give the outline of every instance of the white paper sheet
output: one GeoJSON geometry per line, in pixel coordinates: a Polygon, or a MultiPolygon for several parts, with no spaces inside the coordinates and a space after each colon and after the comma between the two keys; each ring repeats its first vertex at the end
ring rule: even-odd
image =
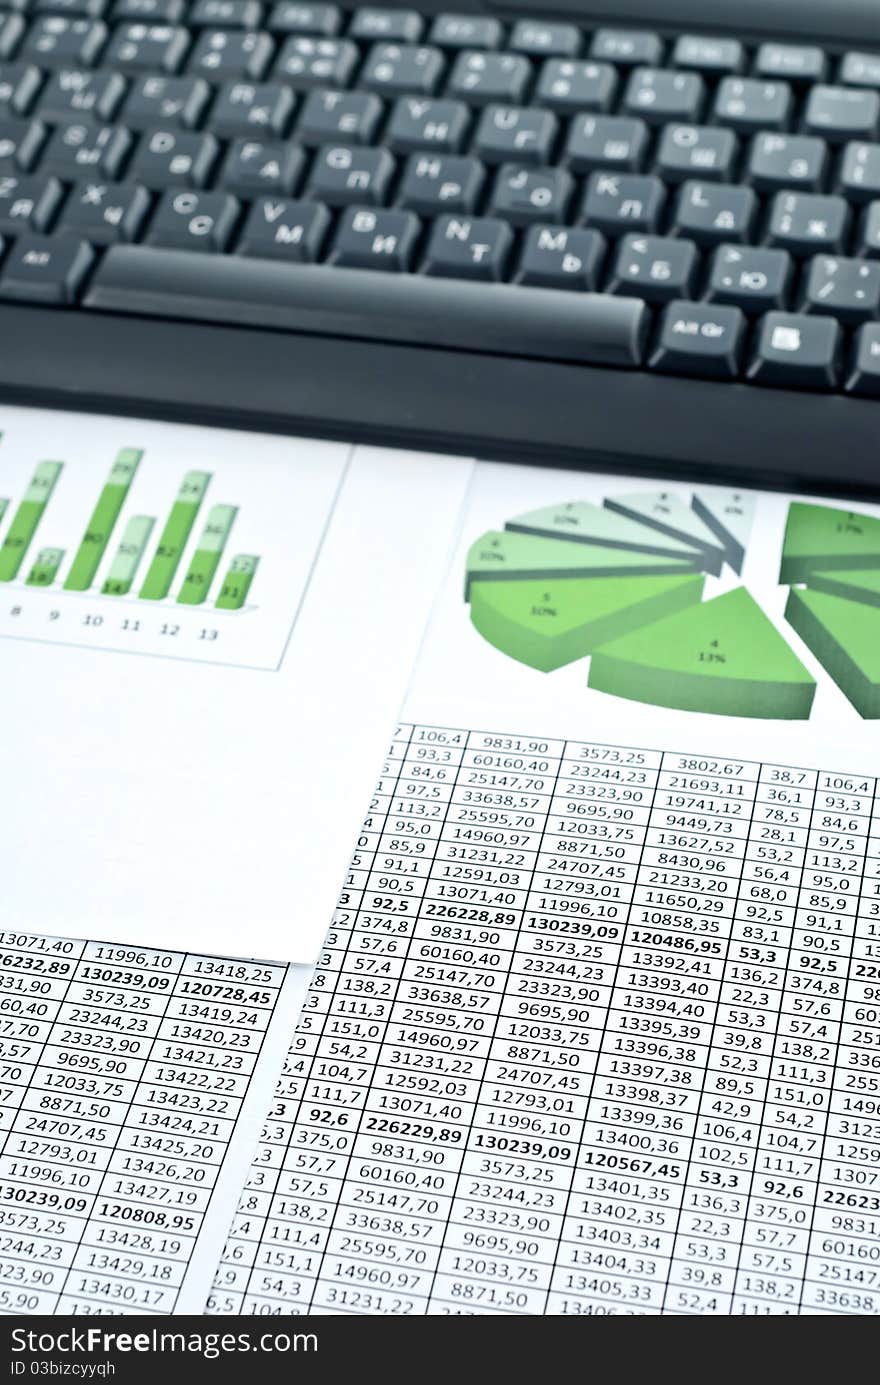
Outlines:
{"type": "MultiPolygon", "coordinates": [[[[618,696],[587,687],[594,670],[587,652],[549,673],[526,665],[565,591],[551,575],[475,629],[462,596],[469,548],[481,535],[540,507],[656,492],[651,483],[480,464],[462,514],[455,549],[372,801],[209,1302],[210,1312],[452,1314],[878,1314],[880,993],[880,737],[876,699],[880,606],[869,604],[880,561],[880,508],[770,495],[743,496],[745,563],[705,578],[703,602],[743,587],[765,615],[671,627],[641,657],[617,647],[618,696]],[[785,614],[804,597],[801,569],[781,570],[784,545],[819,586],[823,566],[851,586],[843,608],[818,604],[821,632],[805,643],[785,614]],[[732,670],[743,680],[732,715],[717,698],[732,670]],[[834,643],[861,631],[847,663],[834,643]],[[714,711],[654,705],[662,696],[714,711]]],[[[694,513],[694,487],[671,485],[677,524],[694,513]]],[[[579,594],[585,625],[599,598],[579,594]]],[[[700,486],[697,500],[726,503],[700,486]]]]}

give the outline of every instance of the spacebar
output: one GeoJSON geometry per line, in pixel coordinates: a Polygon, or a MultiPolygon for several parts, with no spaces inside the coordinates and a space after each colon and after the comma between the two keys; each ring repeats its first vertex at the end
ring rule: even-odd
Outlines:
{"type": "Polygon", "coordinates": [[[583,293],[309,265],[134,246],[110,247],[92,280],[84,301],[87,308],[167,318],[247,326],[620,367],[634,367],[641,363],[649,316],[642,300],[583,293]]]}

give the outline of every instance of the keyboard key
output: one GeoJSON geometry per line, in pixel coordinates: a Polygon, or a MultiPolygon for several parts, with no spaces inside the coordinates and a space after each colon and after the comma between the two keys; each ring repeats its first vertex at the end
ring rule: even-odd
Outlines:
{"type": "Polygon", "coordinates": [[[385,202],[396,165],[393,157],[386,149],[349,146],[324,146],[315,156],[307,186],[307,195],[313,200],[337,207],[358,203],[367,206],[377,206],[385,202]]]}
{"type": "Polygon", "coordinates": [[[356,268],[386,271],[405,271],[409,269],[420,227],[417,217],[408,211],[376,210],[369,208],[351,207],[342,214],[328,259],[329,263],[356,268]]]}
{"type": "Polygon", "coordinates": [[[461,148],[470,122],[470,112],[463,103],[445,100],[426,100],[407,96],[396,102],[386,131],[385,142],[394,153],[407,153],[422,149],[444,152],[454,152],[461,148]]]}
{"type": "Polygon", "coordinates": [[[365,7],[355,12],[348,30],[349,37],[362,41],[384,40],[390,43],[401,44],[416,44],[422,36],[424,24],[422,17],[415,10],[400,10],[365,7]]]}
{"type": "Polygon", "coordinates": [[[501,167],[498,171],[487,209],[488,215],[499,217],[518,227],[529,225],[539,221],[561,222],[566,220],[568,207],[574,190],[574,180],[565,170],[554,168],[537,169],[508,164],[501,167]]]}
{"type": "Polygon", "coordinates": [[[199,37],[188,61],[187,70],[193,74],[220,81],[238,78],[258,80],[266,71],[274,50],[273,40],[268,34],[250,31],[231,31],[214,29],[204,31],[199,37]]]}
{"type": "Polygon", "coordinates": [[[331,37],[338,33],[341,26],[342,16],[339,7],[333,4],[313,3],[305,3],[301,0],[280,0],[272,8],[266,26],[270,32],[281,34],[295,34],[318,37],[331,37]]]}
{"type": "Polygon", "coordinates": [[[699,263],[699,255],[695,244],[687,240],[629,234],[621,240],[611,273],[607,291],[641,298],[652,303],[668,303],[674,300],[691,298],[699,263]]]}
{"type": "Polygon", "coordinates": [[[262,7],[258,0],[194,0],[188,15],[187,23],[190,28],[210,28],[253,29],[259,27],[262,17],[262,7]]]}
{"type": "Polygon", "coordinates": [[[738,146],[737,138],[730,130],[713,127],[671,124],[663,130],[656,158],[657,169],[665,181],[676,183],[695,175],[725,181],[731,177],[738,146]]]}
{"type": "Polygon", "coordinates": [[[694,35],[682,35],[675,42],[671,61],[675,67],[691,69],[713,76],[740,72],[745,57],[742,43],[738,40],[694,35]]]}
{"type": "Polygon", "coordinates": [[[425,154],[413,154],[407,162],[397,199],[400,205],[422,215],[433,216],[445,213],[470,213],[474,210],[486,176],[485,168],[476,159],[465,157],[441,157],[425,154]]]}
{"type": "Polygon", "coordinates": [[[631,74],[621,107],[625,113],[642,117],[650,124],[659,125],[672,121],[698,122],[702,108],[705,88],[703,80],[697,73],[638,68],[631,74]]]}
{"type": "Polygon", "coordinates": [[[129,180],[142,183],[148,189],[203,187],[207,182],[217,158],[219,146],[214,136],[208,133],[193,133],[166,127],[143,133],[128,171],[129,180]]]}
{"type": "Polygon", "coordinates": [[[104,66],[131,75],[139,75],[143,73],[176,73],[189,46],[189,35],[185,29],[169,25],[147,25],[132,23],[116,27],[104,57],[104,66]]]}
{"type": "Polygon", "coordinates": [[[835,388],[842,329],[833,318],[772,312],[761,319],[755,352],[748,370],[748,377],[756,383],[798,389],[829,390],[835,388]]]}
{"type": "Polygon", "coordinates": [[[797,83],[814,83],[823,81],[827,71],[827,59],[820,47],[767,42],[760,45],[755,61],[755,72],[761,76],[782,78],[797,83]]]}
{"type": "Polygon", "coordinates": [[[4,61],[12,57],[18,49],[22,36],[25,31],[25,23],[21,16],[17,15],[4,16],[0,12],[0,60],[4,61]]]}
{"type": "Polygon", "coordinates": [[[670,373],[726,380],[736,379],[739,375],[741,351],[746,323],[745,317],[737,308],[675,300],[664,309],[657,345],[649,363],[651,368],[670,373]]]}
{"type": "Polygon", "coordinates": [[[239,214],[240,208],[237,199],[225,192],[165,191],[153,216],[146,240],[147,244],[169,248],[207,252],[220,252],[226,249],[239,214]]]}
{"type": "Polygon", "coordinates": [[[787,307],[794,264],[791,256],[785,251],[744,246],[722,245],[715,250],[711,264],[707,296],[710,301],[737,306],[750,315],[787,307]]]}
{"type": "Polygon", "coordinates": [[[873,257],[880,257],[880,201],[874,201],[867,206],[862,218],[856,249],[858,253],[873,257]]]}
{"type": "Polygon", "coordinates": [[[757,197],[751,188],[732,185],[691,181],[685,183],[680,190],[673,218],[675,232],[702,245],[715,245],[725,242],[742,242],[748,240],[758,207],[757,197]]]}
{"type": "Polygon", "coordinates": [[[183,17],[186,7],[185,0],[115,0],[112,11],[112,18],[115,24],[127,21],[154,24],[177,24],[183,17]]]}
{"type": "Polygon", "coordinates": [[[48,237],[26,234],[21,237],[7,256],[0,279],[0,298],[19,301],[26,301],[56,306],[73,303],[94,260],[94,252],[87,243],[71,236],[48,237]]]}
{"type": "Polygon", "coordinates": [[[53,122],[74,118],[92,117],[100,121],[113,119],[128,86],[121,74],[103,71],[96,72],[80,69],[62,69],[52,74],[40,98],[40,114],[43,119],[53,122]]]}
{"type": "Polygon", "coordinates": [[[652,67],[657,66],[662,60],[663,48],[662,41],[656,33],[643,31],[600,28],[594,34],[590,48],[590,56],[596,59],[606,61],[621,67],[642,65],[652,67]]]}
{"type": "Polygon", "coordinates": [[[880,398],[880,324],[875,323],[863,326],[856,335],[850,373],[846,383],[846,389],[854,394],[880,398]]]}
{"type": "Polygon", "coordinates": [[[493,18],[483,18],[469,15],[441,14],[434,20],[428,41],[443,48],[454,49],[493,49],[499,46],[502,36],[502,28],[500,22],[493,18]]]}
{"type": "Polygon", "coordinates": [[[487,218],[462,218],[444,215],[435,222],[427,245],[423,273],[434,276],[475,279],[496,282],[504,279],[508,259],[514,238],[510,227],[503,221],[487,218]]]}
{"type": "Polygon", "coordinates": [[[524,238],[518,268],[514,276],[515,283],[532,286],[582,291],[592,291],[597,287],[606,244],[602,234],[592,229],[573,229],[552,225],[535,225],[528,230],[524,238]]]}
{"type": "Polygon", "coordinates": [[[581,38],[579,30],[573,24],[545,22],[538,20],[521,20],[514,25],[507,45],[512,51],[535,57],[574,57],[580,52],[581,38]]]}
{"type": "Polygon", "coordinates": [[[298,188],[306,158],[304,150],[286,141],[267,141],[239,138],[232,143],[217,181],[223,188],[237,196],[248,200],[262,194],[292,195],[298,188]]]}
{"type": "Polygon", "coordinates": [[[435,91],[441,79],[445,66],[444,56],[437,47],[390,44],[377,44],[371,49],[359,78],[359,86],[393,97],[409,94],[429,96],[435,91]]]}
{"type": "Polygon", "coordinates": [[[508,102],[517,104],[521,102],[531,78],[531,66],[528,59],[518,54],[463,51],[456,58],[448,84],[448,94],[478,105],[494,102],[508,102]]]}
{"type": "Polygon", "coordinates": [[[549,59],[542,66],[534,98],[537,103],[560,113],[571,114],[582,112],[607,112],[612,105],[618,84],[617,74],[613,68],[603,63],[549,59]]]}
{"type": "Polygon", "coordinates": [[[318,145],[338,139],[361,144],[370,143],[383,113],[382,102],[372,93],[315,90],[309,93],[302,110],[297,129],[297,137],[307,145],[318,145]]]}
{"type": "Polygon", "coordinates": [[[32,105],[43,83],[43,75],[37,67],[27,63],[0,63],[0,114],[20,115],[26,113],[32,105]]]}
{"type": "Polygon", "coordinates": [[[752,133],[762,130],[783,130],[788,122],[793,100],[791,87],[783,81],[761,81],[756,79],[731,77],[723,80],[717,90],[712,116],[718,124],[729,125],[739,133],[752,133]]]}
{"type": "Polygon", "coordinates": [[[830,315],[847,324],[856,324],[880,317],[880,263],[822,255],[814,258],[808,265],[802,305],[802,311],[830,315]]]}
{"type": "Polygon", "coordinates": [[[273,68],[273,76],[284,81],[300,92],[323,87],[340,88],[347,86],[359,58],[358,48],[348,39],[317,38],[305,36],[294,36],[286,41],[273,68]]]}
{"type": "Polygon", "coordinates": [[[135,81],[123,107],[122,119],[127,127],[139,131],[152,127],[172,125],[189,130],[197,125],[211,95],[211,89],[203,79],[191,77],[144,76],[135,81]]]}
{"type": "MultiPolygon", "coordinates": [[[[93,310],[134,311],[155,317],[180,317],[180,299],[186,296],[186,315],[192,320],[317,331],[338,336],[425,344],[425,323],[429,323],[432,346],[633,368],[641,362],[649,322],[646,305],[638,299],[618,299],[602,294],[560,294],[499,283],[491,294],[475,283],[443,281],[417,274],[400,276],[395,290],[394,313],[388,311],[387,280],[336,266],[282,264],[246,260],[243,256],[202,256],[138,246],[118,246],[109,248],[86,293],[85,304],[93,310]]],[[[484,261],[483,242],[475,241],[473,260],[484,261]]],[[[462,258],[463,269],[472,267],[462,258]]]]}
{"type": "Polygon", "coordinates": [[[621,175],[604,172],[592,173],[588,181],[581,210],[581,220],[611,237],[631,230],[652,231],[656,228],[666,198],[666,191],[661,181],[653,176],[621,175]]]}
{"type": "Polygon", "coordinates": [[[844,151],[837,179],[836,190],[850,201],[860,203],[880,196],[880,144],[854,142],[847,145],[844,151]]]}
{"type": "Polygon", "coordinates": [[[251,83],[235,81],[224,84],[216,98],[205,125],[220,138],[233,138],[250,134],[282,135],[286,131],[294,106],[295,99],[289,88],[278,83],[251,83]]]}
{"type": "Polygon", "coordinates": [[[880,120],[880,93],[869,90],[853,90],[842,87],[815,86],[809,92],[803,118],[804,127],[808,132],[820,135],[832,143],[843,143],[851,139],[873,138],[877,133],[880,120]]]}
{"type": "Polygon", "coordinates": [[[65,204],[57,229],[72,232],[95,245],[105,246],[120,242],[129,242],[137,239],[151,203],[150,195],[142,188],[134,184],[88,182],[73,188],[65,204]]]}
{"type": "Polygon", "coordinates": [[[58,15],[96,18],[102,16],[105,6],[105,0],[31,0],[30,9],[33,14],[54,14],[58,15]]]}
{"type": "Polygon", "coordinates": [[[648,129],[643,121],[620,117],[588,116],[575,118],[571,123],[568,139],[562,157],[564,162],[576,172],[589,172],[602,169],[635,172],[641,167],[648,144],[648,129]]]}
{"type": "Polygon", "coordinates": [[[822,185],[828,160],[828,149],[824,141],[810,137],[767,133],[757,135],[752,144],[746,176],[757,189],[769,192],[786,189],[816,190],[822,185]]]}
{"type": "Polygon", "coordinates": [[[13,173],[31,170],[46,138],[47,130],[41,121],[10,118],[0,119],[0,172],[13,173]]]}
{"type": "Polygon", "coordinates": [[[132,144],[132,137],[125,128],[117,126],[68,122],[58,127],[50,137],[40,160],[41,173],[55,174],[65,182],[75,182],[89,176],[99,179],[115,180],[118,176],[123,162],[132,144]]]}
{"type": "Polygon", "coordinates": [[[559,124],[551,112],[533,108],[523,108],[490,105],[482,113],[473,141],[474,153],[487,163],[494,164],[511,161],[540,165],[549,163],[559,124]]]}
{"type": "Polygon", "coordinates": [[[809,256],[819,251],[838,252],[843,248],[849,226],[851,214],[847,203],[840,197],[793,193],[780,193],[774,198],[771,208],[768,232],[768,243],[788,250],[796,256],[809,256]]]}
{"type": "Polygon", "coordinates": [[[841,82],[848,85],[880,88],[880,53],[848,52],[842,59],[839,76],[841,82]]]}
{"type": "Polygon", "coordinates": [[[55,177],[0,175],[0,233],[12,236],[25,231],[42,232],[47,230],[64,196],[62,184],[55,177]]]}
{"type": "Polygon", "coordinates": [[[237,249],[240,254],[299,263],[313,263],[319,258],[331,218],[327,208],[315,202],[282,198],[260,198],[253,206],[247,218],[237,249]]]}
{"type": "MultiPolygon", "coordinates": [[[[22,59],[31,60],[42,68],[70,67],[74,68],[93,65],[107,38],[107,29],[103,22],[50,16],[36,21],[32,24],[19,55],[22,59]]],[[[111,69],[119,66],[114,59],[111,48],[105,58],[106,66],[111,69]]],[[[0,56],[7,57],[0,42],[0,56]]]]}

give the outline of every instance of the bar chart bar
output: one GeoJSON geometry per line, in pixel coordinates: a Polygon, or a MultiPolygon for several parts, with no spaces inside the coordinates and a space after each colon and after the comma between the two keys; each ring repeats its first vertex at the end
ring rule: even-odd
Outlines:
{"type": "Polygon", "coordinates": [[[211,479],[211,472],[191,471],[185,474],[181,487],[162,532],[157,549],[139,593],[140,598],[148,600],[160,600],[165,598],[168,594],[208,485],[211,479]]]}
{"type": "Polygon", "coordinates": [[[215,604],[217,609],[238,611],[244,606],[260,561],[258,555],[240,554],[234,556],[222,585],[221,590],[215,604]]]}
{"type": "Polygon", "coordinates": [[[65,590],[86,591],[92,584],[143,454],[141,450],[126,448],[119,452],[96,504],[64,584],[65,590]]]}
{"type": "Polygon", "coordinates": [[[58,548],[43,548],[38,551],[37,557],[26,580],[26,584],[30,586],[43,587],[50,587],[54,582],[64,556],[64,549],[58,548]]]}
{"type": "Polygon", "coordinates": [[[206,599],[238,511],[237,506],[223,505],[214,505],[209,512],[207,521],[190,564],[177,599],[181,604],[202,604],[206,599]]]}
{"type": "Polygon", "coordinates": [[[0,582],[12,581],[16,578],[63,467],[61,462],[45,461],[38,465],[22,501],[18,505],[5,538],[0,548],[0,582]]]}
{"type": "Polygon", "coordinates": [[[152,532],[155,522],[154,517],[137,515],[129,519],[124,530],[123,535],[102,588],[102,594],[122,596],[129,593],[152,532]]]}

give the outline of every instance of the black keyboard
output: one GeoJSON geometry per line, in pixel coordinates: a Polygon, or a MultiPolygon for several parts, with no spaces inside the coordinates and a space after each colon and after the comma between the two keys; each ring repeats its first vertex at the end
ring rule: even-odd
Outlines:
{"type": "MultiPolygon", "coordinates": [[[[422,395],[445,388],[437,364],[494,363],[503,394],[528,388],[536,411],[557,407],[549,379],[590,382],[592,408],[647,409],[641,450],[622,431],[620,453],[668,461],[670,448],[655,450],[650,427],[687,408],[705,413],[708,431],[758,422],[767,452],[749,464],[779,469],[779,433],[762,420],[784,418],[789,449],[803,445],[790,428],[820,429],[825,471],[840,478],[841,455],[871,439],[871,453],[851,466],[853,485],[873,484],[880,397],[880,11],[873,46],[707,32],[484,12],[452,13],[275,0],[7,0],[0,25],[0,303],[0,340],[22,342],[23,356],[0,367],[7,398],[51,392],[180,411],[187,392],[160,377],[169,350],[210,352],[216,399],[195,391],[193,408],[230,407],[246,421],[278,422],[245,366],[259,337],[266,352],[349,342],[362,356],[336,355],[333,385],[343,393],[364,368],[365,345],[401,364],[384,392],[405,394],[390,437],[428,434],[451,446],[457,430],[418,426],[422,395]],[[156,353],[156,324],[175,325],[156,353]],[[138,362],[155,383],[130,383],[138,362]],[[212,324],[194,338],[182,324],[212,324]]],[[[382,434],[382,421],[321,404],[311,419],[291,405],[288,420],[324,432],[343,424],[382,434]]],[[[587,414],[579,419],[583,453],[616,451],[613,435],[596,445],[587,414]]],[[[550,420],[542,432],[550,455],[578,451],[550,420]]],[[[500,450],[516,451],[524,433],[495,427],[500,450]]],[[[693,437],[678,453],[684,467],[698,463],[693,437]]],[[[523,447],[541,446],[541,425],[523,447]]],[[[458,407],[454,382],[444,403],[458,407]]]]}

